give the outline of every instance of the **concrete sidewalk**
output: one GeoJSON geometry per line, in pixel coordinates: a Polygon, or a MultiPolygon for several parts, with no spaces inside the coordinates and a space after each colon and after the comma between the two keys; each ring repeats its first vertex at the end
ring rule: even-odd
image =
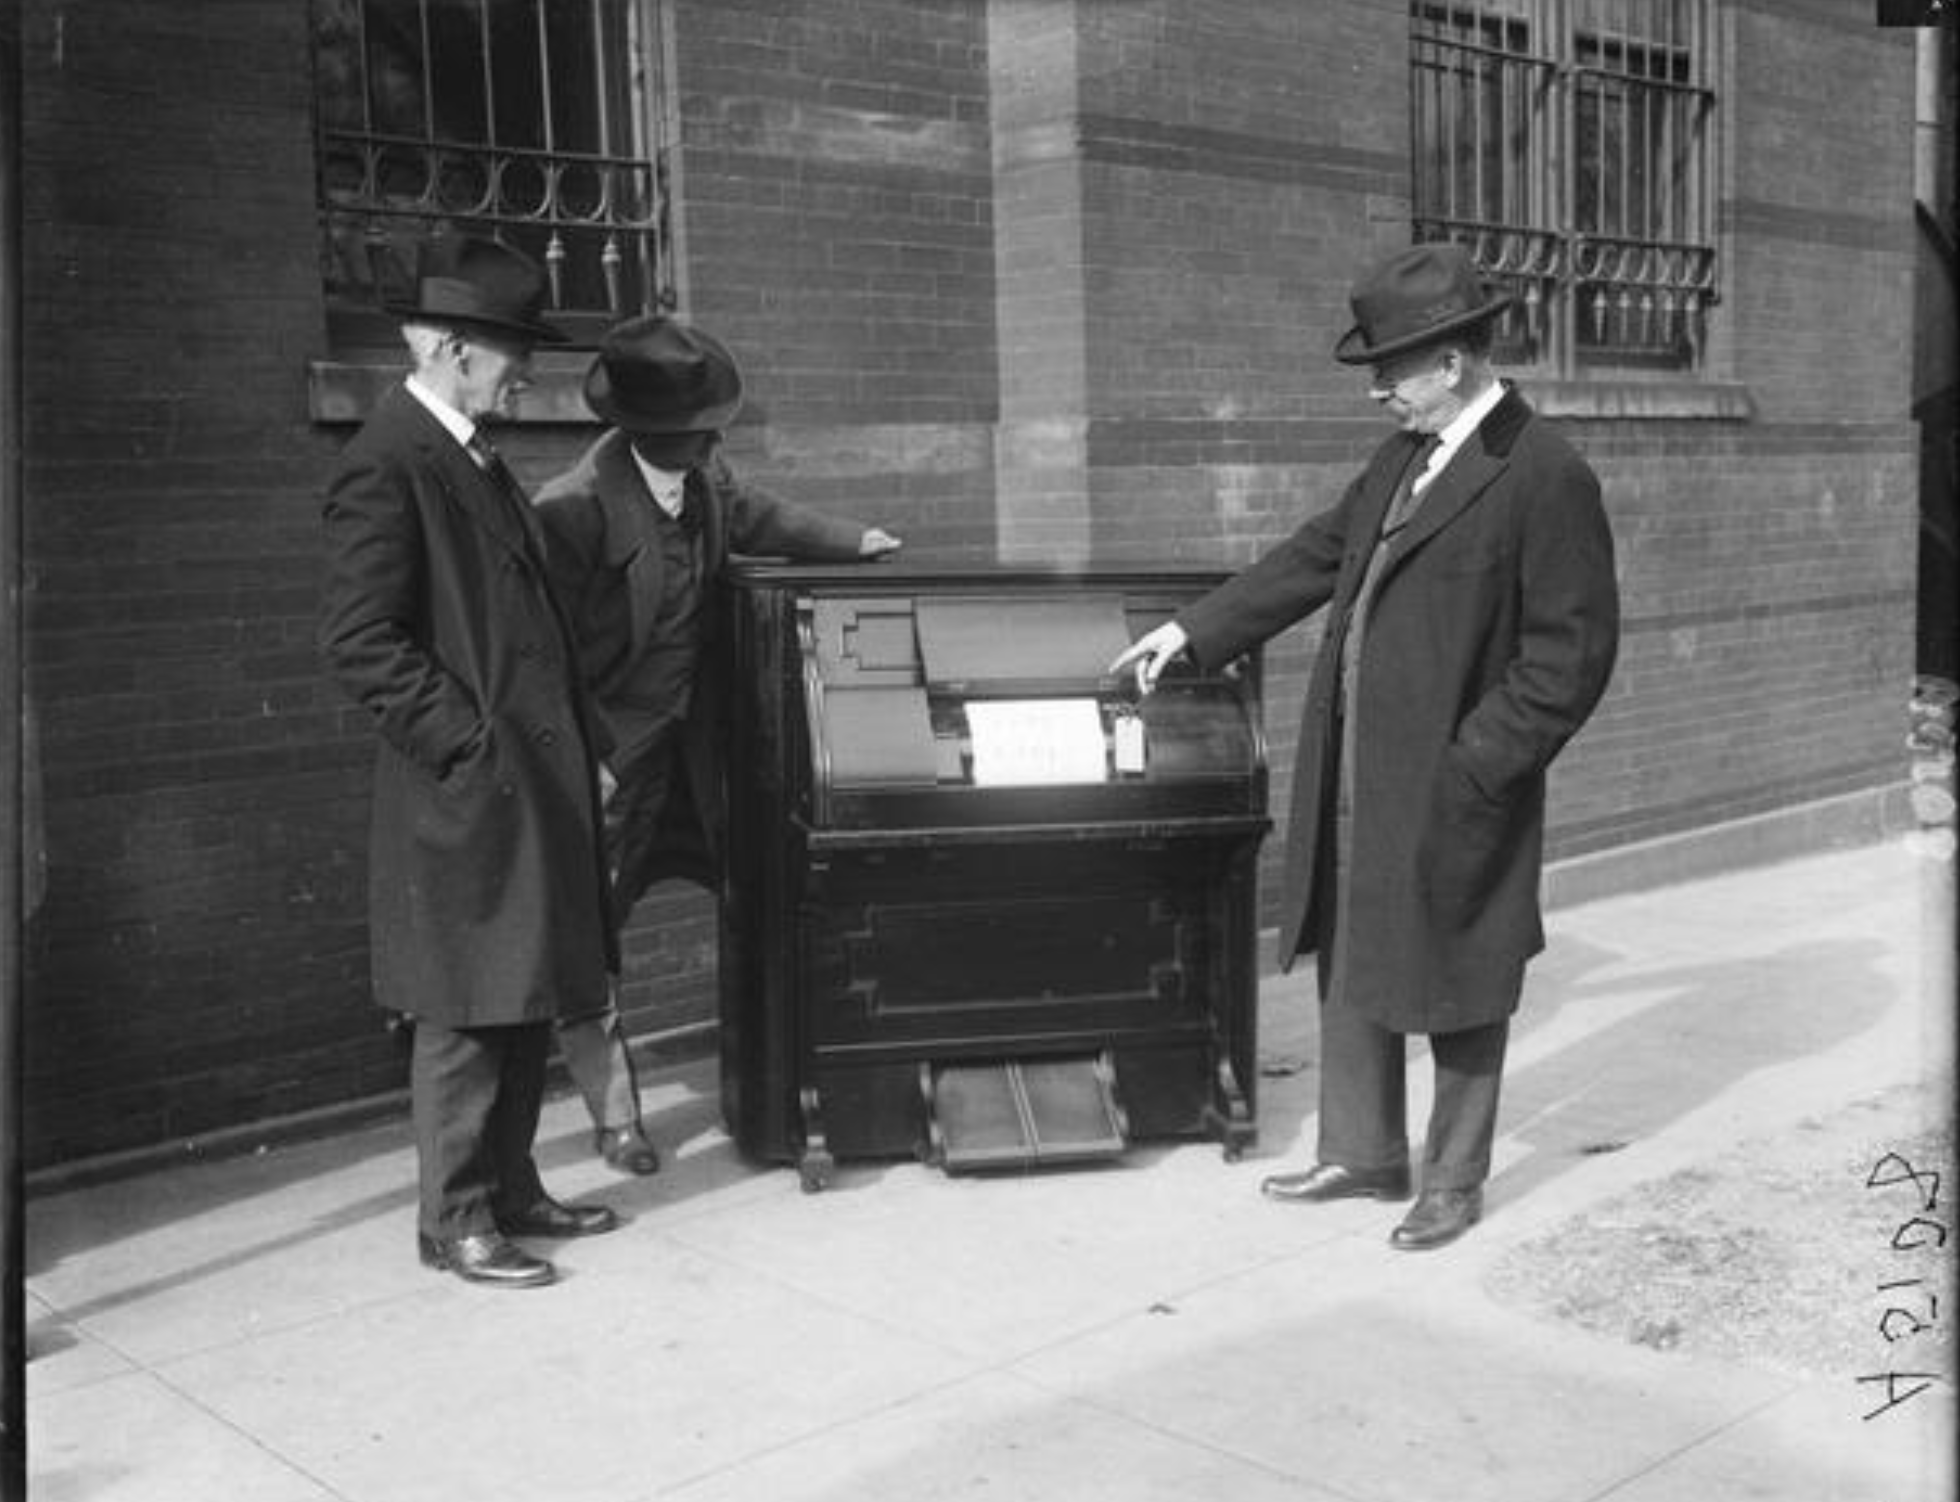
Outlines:
{"type": "MultiPolygon", "coordinates": [[[[804,1195],[794,1172],[745,1165],[719,1129],[712,1065],[679,1067],[650,1082],[654,1130],[673,1161],[655,1180],[625,1183],[588,1158],[582,1109],[569,1097],[548,1105],[540,1153],[554,1193],[604,1196],[631,1219],[620,1233],[560,1247],[561,1285],[539,1293],[488,1292],[422,1270],[413,1253],[412,1154],[404,1123],[36,1199],[29,1205],[30,1459],[33,1502],[499,1502],[928,1502],[932,1499],[1295,1502],[1724,1502],[1932,1502],[1950,1495],[1951,1383],[1867,1421],[1879,1399],[1851,1373],[1812,1378],[1751,1360],[1716,1362],[1593,1336],[1492,1302],[1484,1276],[1505,1251],[1630,1188],[1879,1089],[1948,1077],[1952,1016],[1923,986],[1922,857],[1901,840],[1557,911],[1516,1034],[1487,1221],[1455,1247],[1413,1256],[1384,1245],[1401,1207],[1354,1203],[1308,1210],[1262,1202],[1256,1182],[1311,1144],[1315,1084],[1311,994],[1300,979],[1269,982],[1263,997],[1261,1147],[1230,1164],[1212,1144],[1149,1145],[1112,1167],[1005,1178],[951,1178],[917,1165],[843,1164],[828,1191],[804,1195]]],[[[1874,1325],[1867,1373],[1910,1368],[1874,1325]]],[[[1873,1285],[1893,1266],[1882,1242],[1872,1248],[1873,1285]]],[[[1879,1317],[1872,1287],[1843,1292],[1879,1317]]],[[[1870,1194],[1848,1178],[1847,1207],[1870,1194]]]]}

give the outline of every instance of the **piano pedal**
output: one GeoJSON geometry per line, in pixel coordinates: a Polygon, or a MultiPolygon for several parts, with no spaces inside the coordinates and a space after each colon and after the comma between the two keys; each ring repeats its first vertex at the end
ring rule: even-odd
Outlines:
{"type": "Polygon", "coordinates": [[[931,1158],[950,1174],[1114,1159],[1127,1148],[1128,1124],[1116,1093],[1113,1059],[1107,1051],[1093,1056],[1025,1059],[966,1064],[928,1064],[921,1068],[921,1087],[926,1106],[931,1158]]]}

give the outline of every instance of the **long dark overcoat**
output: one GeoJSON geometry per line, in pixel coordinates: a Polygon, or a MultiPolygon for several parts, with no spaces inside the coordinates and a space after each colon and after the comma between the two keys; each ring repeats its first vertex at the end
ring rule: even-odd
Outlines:
{"type": "MultiPolygon", "coordinates": [[[[1524,962],[1544,946],[1539,896],[1547,767],[1601,699],[1617,652],[1619,609],[1611,535],[1592,470],[1514,391],[1508,391],[1426,491],[1414,518],[1391,545],[1364,629],[1351,739],[1353,808],[1345,913],[1347,1002],[1396,1032],[1447,1032],[1498,1021],[1515,1010],[1524,962]]],[[[1279,920],[1281,965],[1314,948],[1318,843],[1332,837],[1332,799],[1339,755],[1340,654],[1350,611],[1393,491],[1419,440],[1403,432],[1388,438],[1338,503],[1179,616],[1197,662],[1215,667],[1326,605],[1332,605],[1305,702],[1295,770],[1279,920]]]]}
{"type": "Polygon", "coordinates": [[[339,459],[323,509],[328,557],[318,638],[329,673],[371,714],[381,741],[375,768],[370,856],[370,930],[374,992],[379,1004],[456,1028],[530,1022],[602,1008],[616,954],[607,901],[594,757],[567,624],[550,593],[531,519],[415,398],[399,387],[388,393],[339,459]]]}
{"type": "MultiPolygon", "coordinates": [[[[606,725],[607,740],[630,755],[642,721],[659,711],[641,683],[649,669],[648,647],[669,582],[653,501],[637,468],[627,435],[615,429],[601,436],[570,469],[540,487],[534,502],[547,539],[552,579],[574,625],[588,689],[606,725]]],[[[669,801],[686,816],[661,820],[651,865],[635,873],[635,887],[668,876],[716,885],[725,842],[725,674],[716,612],[701,613],[701,656],[682,736],[688,797],[669,801]]],[[[688,499],[701,518],[701,577],[715,580],[731,554],[776,555],[814,562],[857,559],[864,527],[744,484],[718,456],[687,476],[688,499]]]]}

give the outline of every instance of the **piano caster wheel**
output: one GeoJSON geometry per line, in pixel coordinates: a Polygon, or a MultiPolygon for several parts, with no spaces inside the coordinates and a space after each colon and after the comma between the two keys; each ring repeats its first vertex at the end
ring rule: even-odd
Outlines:
{"type": "Polygon", "coordinates": [[[1237,1143],[1227,1143],[1223,1149],[1223,1158],[1226,1163],[1237,1163],[1243,1159],[1243,1146],[1237,1143]]]}
{"type": "Polygon", "coordinates": [[[806,1194],[814,1194],[826,1187],[831,1180],[833,1169],[833,1159],[826,1155],[807,1155],[798,1161],[798,1167],[801,1189],[806,1194]]]}

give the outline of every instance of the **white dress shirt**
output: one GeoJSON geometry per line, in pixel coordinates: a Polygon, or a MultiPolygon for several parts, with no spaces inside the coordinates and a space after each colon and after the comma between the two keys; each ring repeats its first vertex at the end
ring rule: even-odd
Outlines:
{"type": "Polygon", "coordinates": [[[477,430],[477,424],[436,394],[412,373],[405,380],[404,384],[409,394],[419,401],[465,449],[468,450],[477,430]]]}
{"type": "Polygon", "coordinates": [[[1421,495],[1435,478],[1441,474],[1456,452],[1470,437],[1488,414],[1504,396],[1507,388],[1502,380],[1494,380],[1489,387],[1471,402],[1436,434],[1439,446],[1429,454],[1426,466],[1413,482],[1413,494],[1421,495]]]}
{"type": "Polygon", "coordinates": [[[668,517],[678,519],[682,511],[687,473],[666,470],[648,463],[637,450],[628,448],[653,500],[668,517]]]}

